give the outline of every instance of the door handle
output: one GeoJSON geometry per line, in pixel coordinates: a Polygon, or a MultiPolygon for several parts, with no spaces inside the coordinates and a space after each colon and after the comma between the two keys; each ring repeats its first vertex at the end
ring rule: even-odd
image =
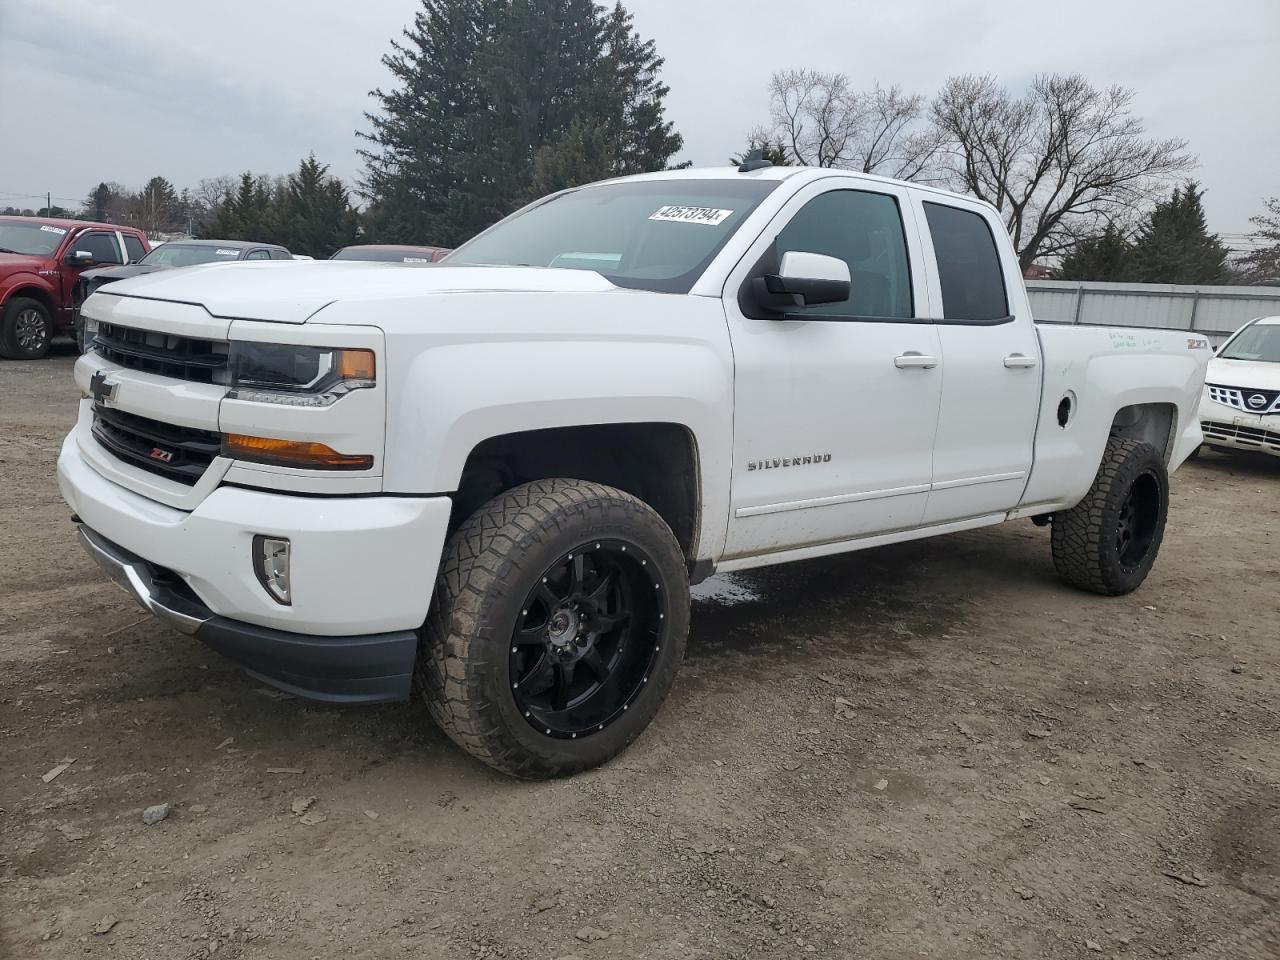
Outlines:
{"type": "Polygon", "coordinates": [[[915,351],[910,351],[894,358],[894,365],[899,369],[919,368],[924,369],[933,369],[938,365],[938,361],[935,357],[927,356],[915,351]]]}
{"type": "Polygon", "coordinates": [[[1010,369],[1025,368],[1033,368],[1038,365],[1035,357],[1029,357],[1019,353],[1014,353],[1004,359],[1003,363],[1005,367],[1010,369]]]}

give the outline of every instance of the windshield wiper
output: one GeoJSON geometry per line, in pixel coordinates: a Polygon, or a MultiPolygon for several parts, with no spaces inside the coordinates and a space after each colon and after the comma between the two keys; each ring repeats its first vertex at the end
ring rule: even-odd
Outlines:
{"type": "Polygon", "coordinates": [[[13,250],[6,248],[0,247],[0,253],[19,254],[19,251],[13,250]]]}

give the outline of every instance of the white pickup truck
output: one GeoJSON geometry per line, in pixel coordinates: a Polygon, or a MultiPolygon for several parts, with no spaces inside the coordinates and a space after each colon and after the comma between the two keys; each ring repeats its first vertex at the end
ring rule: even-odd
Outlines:
{"type": "Polygon", "coordinates": [[[59,481],[86,548],[145,608],[244,665],[255,676],[300,695],[346,703],[418,698],[455,742],[494,768],[525,778],[568,774],[608,760],[644,730],[672,685],[686,644],[690,584],[710,575],[965,530],[1025,517],[1052,524],[1053,561],[1068,582],[1104,595],[1133,591],[1152,568],[1167,519],[1168,476],[1202,441],[1196,410],[1211,349],[1204,338],[1180,333],[1036,325],[999,214],[967,197],[860,174],[749,163],[738,169],[675,171],[596,184],[547,197],[501,222],[434,266],[410,271],[363,263],[248,263],[168,272],[110,284],[83,304],[90,344],[74,370],[84,398],[59,460],[59,481]]]}

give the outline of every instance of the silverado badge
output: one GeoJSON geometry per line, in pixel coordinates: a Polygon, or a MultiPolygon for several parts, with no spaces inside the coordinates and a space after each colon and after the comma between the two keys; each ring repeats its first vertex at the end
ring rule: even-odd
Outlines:
{"type": "Polygon", "coordinates": [[[774,458],[748,462],[747,467],[748,471],[752,471],[803,466],[828,463],[833,459],[830,453],[804,456],[798,456],[783,458],[774,458]]]}

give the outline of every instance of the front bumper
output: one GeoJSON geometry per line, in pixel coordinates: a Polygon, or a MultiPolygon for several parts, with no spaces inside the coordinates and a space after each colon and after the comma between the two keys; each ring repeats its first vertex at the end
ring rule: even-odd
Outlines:
{"type": "Polygon", "coordinates": [[[112,579],[122,586],[142,607],[182,633],[195,637],[242,666],[252,675],[272,685],[310,699],[347,703],[377,703],[408,699],[417,647],[417,633],[410,630],[363,636],[319,637],[263,628],[215,615],[181,580],[79,524],[79,538],[86,551],[112,579]]]}
{"type": "Polygon", "coordinates": [[[1205,444],[1209,446],[1260,452],[1280,457],[1280,415],[1260,415],[1239,412],[1206,398],[1201,404],[1199,414],[1205,444]]]}
{"type": "Polygon", "coordinates": [[[452,505],[448,497],[312,497],[225,486],[215,489],[189,512],[141,496],[104,477],[85,459],[73,433],[64,444],[57,465],[62,494],[81,523],[82,538],[93,557],[147,609],[189,635],[196,636],[270,682],[303,695],[336,700],[386,700],[406,696],[416,642],[411,639],[426,617],[452,505]],[[251,560],[255,534],[290,538],[292,605],[278,604],[258,582],[251,560]]]}

